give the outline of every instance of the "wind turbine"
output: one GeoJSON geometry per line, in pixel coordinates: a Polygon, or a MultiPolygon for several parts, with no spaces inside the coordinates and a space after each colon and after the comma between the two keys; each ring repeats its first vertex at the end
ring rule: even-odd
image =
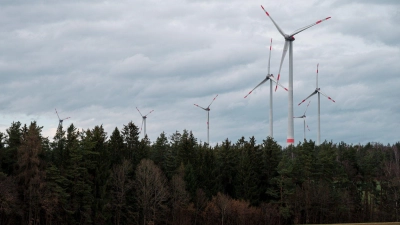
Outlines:
{"type": "Polygon", "coordinates": [[[208,104],[207,108],[204,108],[196,104],[193,104],[196,106],[206,111],[207,111],[207,144],[209,144],[209,114],[210,108],[209,108],[214,101],[218,96],[218,93],[213,99],[209,105],[208,104]]]}
{"type": "Polygon", "coordinates": [[[302,116],[298,117],[293,117],[296,118],[303,118],[304,125],[303,126],[304,133],[303,137],[304,135],[304,140],[306,140],[306,127],[307,125],[307,129],[310,131],[309,127],[308,126],[307,124],[306,126],[306,115],[305,115],[309,105],[311,101],[310,100],[307,106],[305,111],[302,116]]]}
{"type": "Polygon", "coordinates": [[[142,117],[142,122],[140,130],[140,133],[144,124],[144,137],[146,137],[146,120],[148,115],[154,111],[155,110],[152,110],[147,114],[144,116],[143,116],[140,111],[136,106],[136,108],[142,117]]]}
{"type": "MultiPolygon", "coordinates": [[[[282,30],[276,23],[265,9],[261,6],[261,7],[269,18],[270,18],[273,23],[285,40],[285,43],[280,64],[279,72],[278,73],[277,82],[279,82],[280,75],[282,64],[289,47],[289,81],[288,94],[289,98],[288,105],[288,120],[287,141],[287,146],[294,144],[294,129],[293,106],[293,41],[295,40],[294,35],[295,35],[311,27],[331,18],[330,16],[326,18],[299,29],[290,34],[285,34],[282,30]]],[[[277,85],[275,89],[276,91],[277,85]]]]}
{"type": "Polygon", "coordinates": [[[272,46],[272,39],[271,37],[270,48],[268,64],[268,73],[265,79],[261,82],[247,94],[244,98],[246,98],[257,88],[269,80],[270,80],[270,95],[269,114],[269,135],[272,139],[273,135],[273,101],[272,94],[273,96],[272,86],[273,88],[272,82],[274,82],[278,85],[285,89],[287,91],[289,90],[283,86],[277,82],[278,81],[274,78],[273,74],[270,74],[270,62],[272,46]]]}
{"type": "Polygon", "coordinates": [[[332,98],[321,92],[319,87],[318,86],[318,70],[319,64],[317,64],[316,79],[316,87],[315,91],[308,96],[308,97],[301,101],[298,105],[302,104],[305,101],[312,96],[318,93],[318,124],[317,141],[317,146],[320,145],[320,94],[321,94],[326,97],[330,100],[334,102],[335,102],[332,98]]]}
{"type": "Polygon", "coordinates": [[[55,109],[57,116],[59,120],[59,126],[58,124],[59,127],[62,126],[63,121],[68,119],[71,117],[67,117],[63,119],[60,119],[59,115],[56,109],[55,109]]]}

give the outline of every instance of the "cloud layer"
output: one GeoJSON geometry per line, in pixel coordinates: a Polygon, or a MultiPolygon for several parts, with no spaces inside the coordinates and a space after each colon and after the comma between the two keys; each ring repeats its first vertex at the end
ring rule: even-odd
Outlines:
{"type": "MultiPolygon", "coordinates": [[[[247,99],[242,98],[267,76],[269,41],[273,38],[271,72],[276,75],[278,71],[284,40],[260,7],[261,3],[285,32],[290,32],[328,16],[333,18],[297,35],[294,43],[294,88],[295,116],[302,116],[306,105],[296,106],[315,89],[315,70],[319,62],[319,84],[322,91],[336,100],[335,104],[321,96],[321,139],[337,142],[364,143],[371,141],[393,143],[399,141],[400,95],[400,45],[398,39],[400,35],[400,4],[396,1],[370,1],[314,0],[294,2],[284,1],[268,3],[264,2],[180,0],[165,1],[153,0],[53,2],[2,1],[0,9],[0,91],[0,131],[4,132],[15,119],[27,123],[33,119],[43,126],[46,135],[52,137],[58,123],[54,108],[64,117],[71,116],[63,125],[71,123],[85,129],[102,124],[110,134],[113,129],[131,121],[140,126],[141,118],[135,107],[146,113],[153,109],[147,120],[147,132],[152,142],[164,131],[168,134],[185,129],[192,130],[200,142],[207,139],[206,113],[192,104],[198,104],[205,107],[219,94],[210,110],[210,139],[213,144],[228,138],[235,141],[242,136],[246,137],[255,136],[259,142],[268,135],[269,94],[268,82],[257,89],[247,99]]],[[[274,137],[280,144],[285,145],[287,129],[287,93],[281,89],[274,93],[274,137]]],[[[310,129],[306,136],[316,141],[317,123],[317,98],[313,96],[307,114],[307,123],[310,129]]],[[[295,143],[303,139],[303,121],[295,119],[295,143]]],[[[285,58],[281,74],[282,85],[288,86],[288,57],[285,58]]]]}

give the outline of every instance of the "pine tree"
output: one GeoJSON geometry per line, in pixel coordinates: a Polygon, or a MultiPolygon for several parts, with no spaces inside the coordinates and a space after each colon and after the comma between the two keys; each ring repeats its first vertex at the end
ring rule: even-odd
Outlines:
{"type": "Polygon", "coordinates": [[[18,168],[17,173],[19,192],[22,197],[24,214],[21,220],[25,223],[40,224],[40,214],[41,202],[43,198],[43,194],[42,194],[45,184],[45,163],[40,156],[43,150],[42,145],[41,127],[37,126],[36,122],[32,122],[28,129],[25,125],[21,144],[18,149],[18,168]]]}
{"type": "Polygon", "coordinates": [[[112,165],[121,164],[123,160],[124,142],[123,138],[118,128],[116,127],[112,133],[108,142],[108,146],[111,156],[111,163],[112,165]]]}
{"type": "Polygon", "coordinates": [[[12,122],[11,127],[6,130],[8,138],[6,140],[5,138],[5,143],[6,147],[4,149],[1,154],[1,167],[5,174],[10,175],[14,175],[15,168],[17,163],[17,150],[21,144],[22,138],[22,132],[21,123],[19,122],[12,122]]]}
{"type": "Polygon", "coordinates": [[[51,145],[52,149],[50,156],[50,160],[56,165],[58,165],[59,170],[62,171],[64,170],[65,164],[66,150],[65,151],[66,138],[65,136],[66,132],[64,131],[62,126],[60,125],[57,130],[52,143],[51,145]]]}
{"type": "Polygon", "coordinates": [[[93,169],[89,171],[93,180],[93,188],[92,186],[94,200],[92,210],[93,208],[93,222],[97,224],[104,223],[111,215],[107,213],[106,208],[107,203],[110,197],[107,191],[107,184],[109,180],[110,175],[111,161],[111,155],[108,148],[106,140],[107,139],[107,135],[102,125],[101,126],[97,126],[91,131],[90,140],[94,145],[92,150],[91,148],[91,152],[95,153],[92,161],[94,165],[93,169]]]}
{"type": "Polygon", "coordinates": [[[124,125],[124,126],[121,132],[124,142],[125,147],[124,152],[124,158],[132,161],[132,162],[134,169],[139,162],[140,161],[137,156],[135,151],[137,151],[140,143],[139,138],[139,129],[133,122],[129,122],[128,125],[124,125]]]}
{"type": "Polygon", "coordinates": [[[218,176],[219,180],[218,184],[219,186],[219,190],[226,194],[230,196],[234,196],[234,184],[235,176],[237,173],[236,165],[237,159],[236,161],[237,157],[235,154],[234,147],[228,139],[226,139],[218,149],[217,151],[218,171],[218,176]]]}
{"type": "Polygon", "coordinates": [[[164,171],[165,171],[166,166],[165,161],[167,152],[169,148],[169,145],[168,140],[165,133],[163,131],[158,138],[157,136],[156,142],[153,145],[150,151],[150,159],[164,171]]]}
{"type": "Polygon", "coordinates": [[[262,161],[260,183],[261,196],[260,197],[261,201],[266,202],[274,202],[279,200],[279,189],[276,182],[273,182],[279,177],[278,170],[278,165],[282,158],[282,149],[273,138],[269,137],[265,140],[264,139],[259,151],[263,152],[261,157],[262,161]]]}

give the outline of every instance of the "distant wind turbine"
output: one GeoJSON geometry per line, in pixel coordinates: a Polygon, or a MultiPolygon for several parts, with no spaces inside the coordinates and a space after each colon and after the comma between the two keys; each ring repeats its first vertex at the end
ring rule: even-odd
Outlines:
{"type": "Polygon", "coordinates": [[[207,111],[207,144],[209,144],[209,115],[210,107],[211,105],[218,96],[218,93],[213,99],[209,105],[208,104],[207,108],[204,108],[196,104],[193,104],[196,106],[206,111],[207,111]]]}
{"type": "Polygon", "coordinates": [[[57,126],[61,127],[59,126],[63,127],[62,126],[63,121],[68,119],[71,117],[67,117],[63,119],[60,119],[59,115],[56,109],[55,110],[55,111],[59,120],[59,125],[57,126]]]}
{"type": "Polygon", "coordinates": [[[267,81],[270,80],[270,94],[269,113],[269,135],[272,139],[273,137],[273,97],[272,99],[273,93],[273,86],[272,82],[274,82],[278,85],[285,89],[287,91],[289,90],[283,86],[277,82],[278,81],[274,78],[273,74],[270,74],[270,62],[272,46],[272,38],[271,38],[269,55],[268,66],[268,73],[265,79],[262,81],[245,96],[244,98],[246,98],[257,88],[263,84],[267,81]]]}
{"type": "Polygon", "coordinates": [[[143,116],[140,111],[136,106],[136,108],[142,117],[142,122],[140,130],[141,133],[142,129],[144,124],[144,137],[146,137],[146,120],[148,115],[154,111],[155,110],[152,110],[147,114],[144,116],[143,116]]]}
{"type": "Polygon", "coordinates": [[[303,134],[304,140],[306,140],[306,126],[308,130],[310,131],[309,127],[307,126],[309,125],[306,125],[306,112],[308,108],[311,101],[310,100],[307,106],[305,111],[302,116],[298,117],[293,117],[296,118],[303,118],[303,124],[304,136],[303,134]]]}
{"type": "Polygon", "coordinates": [[[317,64],[316,79],[316,87],[315,91],[308,96],[308,97],[301,101],[298,105],[302,104],[304,102],[309,98],[314,95],[318,93],[318,124],[317,141],[317,146],[319,146],[321,142],[320,141],[320,94],[321,94],[326,97],[330,100],[334,102],[336,101],[332,99],[332,98],[321,92],[319,87],[318,86],[318,70],[319,64],[317,64]]]}
{"type": "MultiPolygon", "coordinates": [[[[279,72],[278,73],[277,82],[279,82],[281,69],[284,58],[289,47],[289,81],[288,94],[289,98],[288,105],[288,120],[287,141],[287,145],[294,145],[294,129],[293,106],[293,41],[295,40],[294,35],[295,35],[311,27],[331,18],[330,16],[326,18],[318,21],[307,26],[299,29],[290,34],[285,34],[283,31],[272,18],[266,10],[265,10],[261,4],[261,7],[269,18],[270,18],[273,23],[285,40],[285,43],[280,64],[279,72]]],[[[277,85],[275,89],[276,91],[277,85]]]]}

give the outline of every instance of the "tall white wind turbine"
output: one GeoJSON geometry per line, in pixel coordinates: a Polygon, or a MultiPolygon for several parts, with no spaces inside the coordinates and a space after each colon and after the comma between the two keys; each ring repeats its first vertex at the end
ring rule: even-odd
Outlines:
{"type": "Polygon", "coordinates": [[[62,126],[63,121],[68,119],[71,117],[67,117],[63,119],[60,119],[59,115],[56,109],[55,110],[55,111],[59,120],[59,126],[58,124],[59,127],[62,126]]]}
{"type": "Polygon", "coordinates": [[[272,139],[273,137],[273,97],[272,99],[273,93],[273,86],[272,82],[274,82],[278,85],[285,89],[287,91],[289,90],[283,86],[277,82],[277,81],[273,75],[274,74],[270,74],[270,62],[272,46],[272,39],[271,37],[270,48],[268,64],[268,73],[264,80],[262,81],[245,96],[244,98],[246,98],[257,88],[269,80],[270,80],[270,95],[269,114],[269,135],[272,139]]]}
{"type": "Polygon", "coordinates": [[[140,133],[144,124],[144,139],[146,136],[146,120],[148,115],[154,111],[155,110],[152,110],[147,114],[144,116],[143,116],[140,111],[136,106],[136,108],[142,117],[142,124],[140,129],[140,133]]]}
{"type": "Polygon", "coordinates": [[[309,131],[310,131],[310,130],[307,124],[306,123],[306,112],[308,108],[311,101],[310,100],[307,106],[305,111],[302,116],[298,117],[293,117],[296,118],[303,118],[303,127],[304,134],[303,136],[305,141],[306,139],[306,126],[309,131]]]}
{"type": "Polygon", "coordinates": [[[211,105],[218,96],[218,93],[213,99],[209,105],[208,104],[207,108],[204,108],[196,104],[193,104],[196,106],[206,111],[207,111],[207,144],[209,144],[209,115],[210,107],[211,105]]]}
{"type": "Polygon", "coordinates": [[[325,94],[321,92],[319,87],[318,86],[318,70],[319,64],[317,64],[316,79],[316,87],[315,91],[308,96],[308,97],[301,101],[298,105],[302,104],[304,102],[309,98],[314,95],[318,93],[318,123],[317,140],[317,146],[319,146],[321,142],[320,141],[320,94],[321,94],[326,97],[333,102],[336,102],[332,98],[325,94]]]}
{"type": "Polygon", "coordinates": [[[285,43],[280,64],[279,72],[278,73],[277,82],[279,82],[280,75],[282,64],[289,47],[289,81],[288,94],[289,98],[288,105],[288,120],[287,141],[287,146],[294,144],[294,129],[293,106],[293,41],[295,40],[294,35],[295,35],[311,27],[331,18],[331,16],[313,23],[309,25],[299,29],[290,34],[285,34],[283,31],[272,18],[266,10],[265,10],[261,4],[261,7],[269,18],[270,18],[273,23],[285,40],[285,43]]]}

